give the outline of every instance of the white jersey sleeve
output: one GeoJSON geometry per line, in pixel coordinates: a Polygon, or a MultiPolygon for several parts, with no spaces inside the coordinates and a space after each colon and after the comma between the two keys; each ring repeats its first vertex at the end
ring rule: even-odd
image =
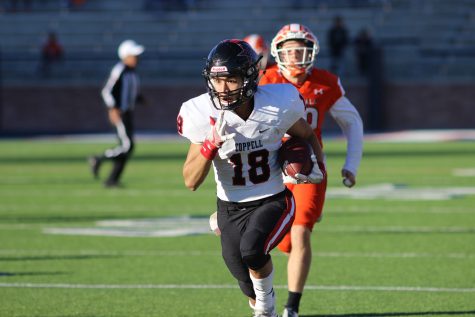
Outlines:
{"type": "Polygon", "coordinates": [[[198,144],[203,143],[210,129],[210,117],[217,118],[217,110],[213,111],[210,106],[209,95],[206,93],[189,100],[182,104],[177,120],[179,134],[188,139],[193,143],[198,144]]]}
{"type": "Polygon", "coordinates": [[[362,120],[357,110],[351,102],[344,96],[339,98],[331,108],[329,112],[335,120],[342,130],[347,141],[347,153],[345,163],[342,169],[347,169],[356,176],[359,165],[362,157],[363,143],[363,125],[362,120]]]}

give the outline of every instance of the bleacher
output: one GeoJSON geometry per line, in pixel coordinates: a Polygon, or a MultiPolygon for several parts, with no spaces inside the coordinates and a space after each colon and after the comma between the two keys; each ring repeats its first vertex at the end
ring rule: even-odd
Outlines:
{"type": "MultiPolygon", "coordinates": [[[[113,64],[117,61],[116,48],[123,39],[132,38],[146,46],[147,50],[140,67],[140,72],[145,83],[173,83],[196,82],[201,80],[200,73],[204,59],[212,46],[223,38],[241,38],[250,33],[260,33],[270,41],[279,28],[286,23],[298,22],[309,26],[319,38],[322,49],[318,58],[318,65],[324,68],[329,66],[329,58],[326,34],[335,15],[342,16],[352,38],[363,28],[368,27],[384,54],[384,73],[388,81],[406,80],[433,81],[475,80],[475,1],[467,0],[392,0],[243,0],[237,1],[195,0],[192,8],[175,8],[169,5],[151,6],[150,1],[102,0],[90,0],[78,8],[68,8],[63,1],[55,0],[33,1],[30,9],[12,12],[6,1],[0,2],[0,65],[2,82],[7,85],[30,84],[96,84],[102,82],[113,64]],[[65,51],[64,59],[54,67],[47,78],[38,73],[41,45],[49,31],[55,31],[65,51]]],[[[345,80],[358,80],[352,46],[346,52],[345,80]]],[[[163,0],[165,4],[176,3],[163,0]]]]}

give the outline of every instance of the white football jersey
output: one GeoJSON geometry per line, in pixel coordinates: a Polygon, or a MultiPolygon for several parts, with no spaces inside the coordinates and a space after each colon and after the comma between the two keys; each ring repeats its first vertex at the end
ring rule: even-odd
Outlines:
{"type": "MultiPolygon", "coordinates": [[[[226,122],[226,134],[235,133],[235,137],[231,140],[225,142],[214,159],[213,165],[217,187],[217,196],[223,201],[241,202],[258,200],[276,194],[284,190],[281,170],[277,160],[277,152],[281,145],[281,140],[287,130],[300,118],[304,116],[304,105],[296,88],[290,84],[273,84],[259,87],[254,97],[254,109],[247,120],[242,119],[232,111],[225,111],[224,118],[226,122]]],[[[217,119],[220,111],[213,106],[209,94],[205,93],[183,103],[178,118],[178,129],[180,134],[188,139],[193,143],[199,144],[203,143],[211,129],[210,117],[217,119]]]]}

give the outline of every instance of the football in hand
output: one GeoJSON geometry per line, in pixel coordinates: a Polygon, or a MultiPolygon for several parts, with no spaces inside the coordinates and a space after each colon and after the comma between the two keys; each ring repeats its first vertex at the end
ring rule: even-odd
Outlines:
{"type": "Polygon", "coordinates": [[[311,151],[310,144],[305,140],[301,138],[295,137],[291,137],[283,143],[278,153],[278,157],[279,163],[282,169],[285,174],[294,178],[297,173],[305,175],[309,175],[311,172],[313,167],[313,163],[311,159],[311,151]]]}

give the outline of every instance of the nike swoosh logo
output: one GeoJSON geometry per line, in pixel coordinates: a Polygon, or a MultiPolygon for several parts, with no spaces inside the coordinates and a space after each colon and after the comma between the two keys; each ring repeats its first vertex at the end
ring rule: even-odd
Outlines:
{"type": "Polygon", "coordinates": [[[271,128],[269,128],[265,129],[259,130],[259,133],[263,133],[271,128]]]}

